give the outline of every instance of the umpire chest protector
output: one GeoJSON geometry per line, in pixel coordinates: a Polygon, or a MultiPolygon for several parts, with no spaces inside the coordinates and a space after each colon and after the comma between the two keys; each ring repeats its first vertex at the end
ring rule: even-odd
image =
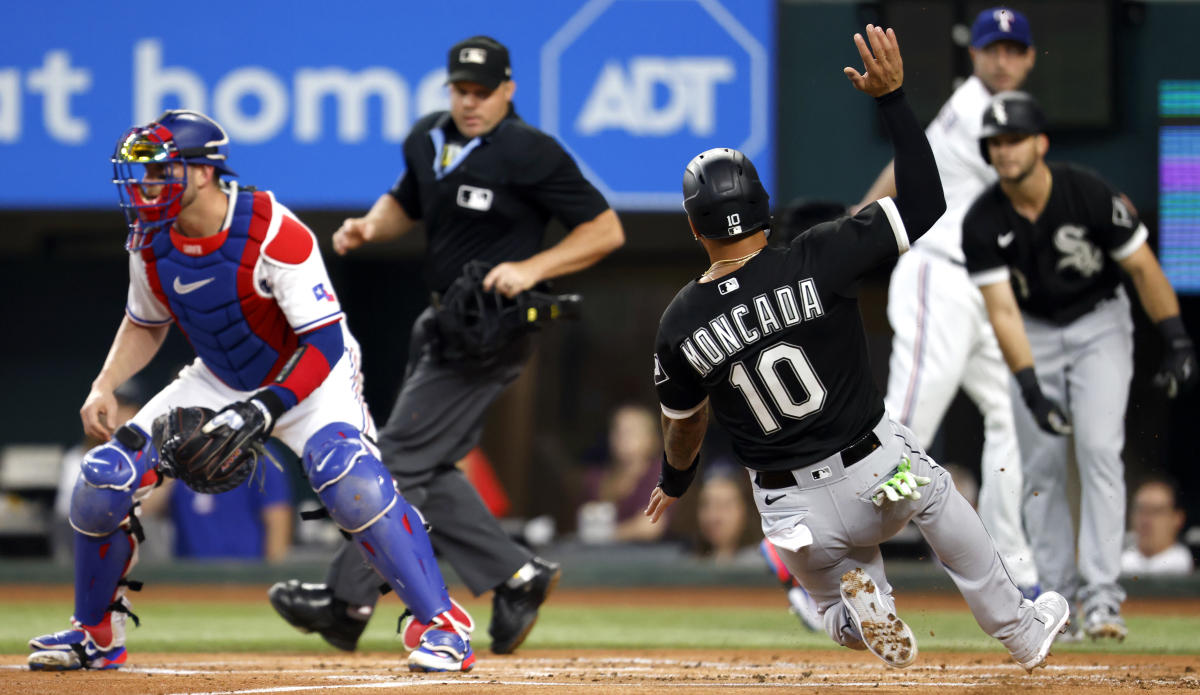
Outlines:
{"type": "Polygon", "coordinates": [[[541,250],[546,224],[556,216],[570,229],[597,216],[608,207],[602,196],[582,177],[574,163],[554,139],[524,122],[512,112],[491,132],[468,140],[459,134],[448,111],[428,115],[416,123],[403,148],[408,169],[391,192],[411,218],[424,220],[427,235],[426,278],[432,290],[443,291],[454,281],[467,261],[478,260],[495,263],[525,259],[541,250]]]}
{"type": "Polygon", "coordinates": [[[254,273],[272,222],[274,201],[268,192],[235,189],[231,197],[226,229],[216,235],[197,239],[185,237],[174,231],[156,234],[149,247],[140,251],[152,291],[168,310],[206,366],[228,386],[243,391],[255,390],[275,377],[298,346],[297,336],[267,288],[255,287],[254,273]]]}

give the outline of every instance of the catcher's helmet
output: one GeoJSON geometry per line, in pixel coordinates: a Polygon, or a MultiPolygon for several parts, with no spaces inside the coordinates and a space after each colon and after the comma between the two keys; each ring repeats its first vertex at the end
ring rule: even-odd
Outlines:
{"type": "Polygon", "coordinates": [[[769,197],[759,178],[754,165],[742,152],[727,148],[714,148],[697,155],[687,166],[683,179],[683,205],[697,234],[705,238],[716,239],[735,237],[763,230],[770,225],[769,197]]]}
{"type": "Polygon", "coordinates": [[[987,139],[996,135],[1007,133],[1030,134],[1037,134],[1045,132],[1046,126],[1045,118],[1037,102],[1028,93],[1017,91],[1004,91],[993,96],[983,115],[983,123],[979,138],[980,151],[985,162],[990,163],[990,158],[987,147],[987,139]]]}
{"type": "Polygon", "coordinates": [[[144,248],[155,230],[169,227],[179,214],[181,198],[187,182],[186,166],[178,176],[165,165],[175,162],[212,166],[217,173],[236,177],[227,164],[229,138],[221,126],[210,118],[196,111],[184,110],[167,110],[155,122],[132,128],[121,137],[111,158],[114,168],[114,182],[117,186],[122,210],[125,214],[130,231],[125,246],[130,251],[144,248]],[[147,176],[147,165],[155,166],[151,176],[147,176]]]}

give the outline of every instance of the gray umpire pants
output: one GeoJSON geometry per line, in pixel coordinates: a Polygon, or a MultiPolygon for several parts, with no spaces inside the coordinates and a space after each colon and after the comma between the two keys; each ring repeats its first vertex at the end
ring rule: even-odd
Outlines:
{"type": "Polygon", "coordinates": [[[1025,315],[1024,324],[1033,353],[1036,373],[1045,396],[1062,405],[1073,426],[1074,436],[1062,437],[1043,433],[1021,398],[1014,379],[1012,386],[1015,419],[1024,467],[1025,518],[1042,587],[1081,603],[1084,613],[1099,605],[1118,609],[1126,594],[1117,582],[1126,514],[1126,497],[1122,451],[1124,443],[1124,421],[1133,369],[1133,328],[1128,297],[1121,288],[1117,296],[1064,327],[1025,315]],[[1078,549],[1076,543],[1066,490],[1069,449],[1073,446],[1081,487],[1078,549]]]}
{"type": "MultiPolygon", "coordinates": [[[[430,541],[440,557],[450,563],[464,583],[477,596],[503,583],[533,556],[509,537],[455,464],[480,442],[486,410],[520,374],[532,351],[531,336],[520,337],[504,349],[498,359],[486,365],[440,362],[431,339],[434,309],[430,306],[414,322],[404,384],[378,442],[385,466],[390,470],[406,500],[419,511],[430,526],[430,541]]],[[[337,598],[353,604],[375,605],[382,580],[350,542],[339,550],[325,579],[337,598]]]]}

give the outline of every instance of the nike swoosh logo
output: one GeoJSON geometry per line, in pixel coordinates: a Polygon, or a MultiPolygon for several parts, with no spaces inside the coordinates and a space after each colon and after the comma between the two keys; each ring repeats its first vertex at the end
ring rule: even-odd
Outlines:
{"type": "Polygon", "coordinates": [[[174,279],[173,288],[177,294],[187,294],[196,290],[212,282],[216,278],[210,277],[197,281],[189,283],[181,283],[179,276],[174,279]]]}
{"type": "Polygon", "coordinates": [[[786,497],[786,494],[782,494],[773,498],[769,496],[766,496],[764,501],[766,505],[770,505],[779,500],[786,497]]]}
{"type": "Polygon", "coordinates": [[[1013,241],[1015,237],[1015,232],[1011,231],[1006,234],[999,235],[997,238],[998,245],[1002,248],[1008,247],[1013,241]]]}

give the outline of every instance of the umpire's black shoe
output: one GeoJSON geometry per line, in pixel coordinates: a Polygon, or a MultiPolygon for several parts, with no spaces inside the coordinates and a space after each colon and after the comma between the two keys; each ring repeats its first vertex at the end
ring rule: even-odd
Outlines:
{"type": "Polygon", "coordinates": [[[495,589],[493,597],[493,609],[489,632],[492,638],[491,650],[498,654],[512,653],[522,644],[534,626],[538,616],[538,609],[555,587],[562,574],[560,565],[534,557],[532,561],[535,571],[534,576],[518,588],[511,588],[504,584],[495,589]]]}
{"type": "Polygon", "coordinates": [[[286,621],[304,633],[317,632],[331,645],[344,651],[353,651],[368,622],[353,618],[347,613],[348,603],[335,598],[326,585],[303,583],[296,579],[275,583],[269,590],[268,594],[271,605],[286,621]]]}

